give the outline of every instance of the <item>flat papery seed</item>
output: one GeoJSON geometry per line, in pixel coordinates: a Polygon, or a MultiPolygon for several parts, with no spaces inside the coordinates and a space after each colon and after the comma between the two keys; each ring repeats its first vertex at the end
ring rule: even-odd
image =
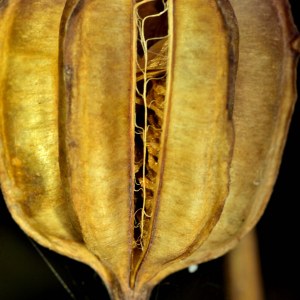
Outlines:
{"type": "Polygon", "coordinates": [[[148,148],[147,146],[147,148],[148,152],[154,156],[156,156],[156,158],[159,154],[160,150],[160,144],[156,143],[147,143],[148,148]]]}
{"type": "Polygon", "coordinates": [[[158,164],[156,160],[155,161],[155,156],[154,156],[149,153],[148,156],[148,161],[150,168],[154,170],[157,174],[158,168],[158,164]]]}
{"type": "Polygon", "coordinates": [[[156,182],[157,176],[157,172],[155,172],[150,166],[148,162],[146,165],[146,168],[148,172],[147,174],[147,178],[150,178],[148,179],[154,182],[156,182]]]}
{"type": "Polygon", "coordinates": [[[138,97],[136,97],[136,104],[138,104],[144,106],[144,100],[143,102],[142,98],[138,97]]]}
{"type": "Polygon", "coordinates": [[[135,167],[134,172],[137,173],[140,169],[141,165],[137,164],[135,164],[134,169],[135,167]]]}
{"type": "Polygon", "coordinates": [[[152,126],[152,127],[156,132],[161,134],[161,129],[162,131],[161,127],[158,122],[157,119],[154,114],[149,114],[148,120],[149,122],[152,126]]]}
{"type": "Polygon", "coordinates": [[[153,85],[153,89],[160,95],[165,95],[166,93],[166,80],[162,80],[158,83],[154,82],[153,85]]]}
{"type": "Polygon", "coordinates": [[[139,181],[142,187],[149,189],[153,191],[154,191],[155,187],[155,183],[150,180],[146,177],[144,181],[143,178],[138,178],[139,181]]]}
{"type": "Polygon", "coordinates": [[[157,128],[153,126],[150,126],[148,130],[149,137],[150,136],[152,137],[153,135],[153,139],[157,139],[159,140],[161,136],[161,129],[157,128]]]}
{"type": "Polygon", "coordinates": [[[152,203],[153,197],[151,198],[149,195],[146,200],[146,209],[148,214],[151,214],[152,203]]]}

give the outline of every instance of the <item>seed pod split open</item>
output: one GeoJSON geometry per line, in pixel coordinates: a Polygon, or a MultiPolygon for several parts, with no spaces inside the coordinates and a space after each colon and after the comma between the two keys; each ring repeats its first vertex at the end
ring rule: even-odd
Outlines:
{"type": "Polygon", "coordinates": [[[21,228],[43,246],[88,264],[95,269],[104,281],[113,299],[147,299],[154,285],[167,275],[177,270],[224,254],[257,222],[269,198],[276,176],[295,99],[294,72],[298,50],[298,34],[292,23],[287,1],[226,0],[142,1],[66,0],[44,1],[11,0],[0,6],[0,79],[1,119],[0,136],[1,185],[10,212],[21,228]]]}

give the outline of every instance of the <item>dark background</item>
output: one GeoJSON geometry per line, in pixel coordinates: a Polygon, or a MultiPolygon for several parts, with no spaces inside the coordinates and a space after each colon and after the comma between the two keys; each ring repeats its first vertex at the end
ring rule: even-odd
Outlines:
{"type": "MultiPolygon", "coordinates": [[[[263,277],[266,300],[300,300],[299,283],[299,246],[298,241],[299,203],[299,160],[297,156],[299,152],[299,119],[299,102],[295,109],[278,179],[272,196],[264,215],[257,226],[263,277]]],[[[64,288],[25,235],[12,220],[2,199],[0,199],[0,300],[73,299],[64,288]]],[[[224,300],[224,259],[220,258],[200,265],[198,271],[192,274],[185,270],[172,275],[167,278],[153,291],[151,300],[169,299],[210,300],[224,300]]],[[[99,299],[104,300],[109,299],[104,286],[99,278],[89,267],[38,246],[44,255],[63,279],[77,300],[86,299],[99,299]]],[[[296,7],[296,0],[292,0],[291,4],[296,25],[300,28],[300,12],[296,7]]],[[[298,79],[298,91],[300,86],[298,79]]]]}

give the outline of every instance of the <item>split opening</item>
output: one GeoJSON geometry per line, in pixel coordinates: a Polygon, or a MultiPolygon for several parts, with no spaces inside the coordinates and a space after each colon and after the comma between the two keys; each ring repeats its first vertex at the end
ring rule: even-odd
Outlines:
{"type": "Polygon", "coordinates": [[[136,90],[135,113],[135,159],[134,163],[135,173],[134,210],[135,214],[134,218],[133,265],[134,270],[137,262],[146,248],[150,235],[151,224],[153,216],[154,199],[157,183],[157,179],[160,163],[161,140],[164,117],[164,108],[165,104],[168,51],[168,4],[167,0],[146,0],[142,1],[138,1],[134,9],[134,20],[137,32],[136,54],[136,90]]]}

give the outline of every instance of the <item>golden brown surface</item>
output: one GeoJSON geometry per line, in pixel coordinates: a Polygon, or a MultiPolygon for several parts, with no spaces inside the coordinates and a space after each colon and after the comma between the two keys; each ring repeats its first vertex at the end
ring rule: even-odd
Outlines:
{"type": "Polygon", "coordinates": [[[225,256],[225,269],[226,293],[229,300],[265,300],[264,294],[262,277],[260,265],[259,251],[256,230],[252,229],[241,241],[238,245],[225,256]]]}
{"type": "Polygon", "coordinates": [[[20,1],[9,1],[9,5],[1,6],[1,27],[0,31],[1,59],[1,88],[1,186],[9,209],[13,217],[25,232],[42,245],[58,252],[89,264],[108,281],[109,276],[102,265],[87,249],[81,237],[77,235],[70,223],[60,178],[58,159],[58,42],[61,15],[66,1],[20,1]]]}
{"type": "Polygon", "coordinates": [[[295,81],[295,71],[299,50],[299,35],[293,24],[287,1],[275,1],[237,0],[231,2],[238,21],[240,34],[239,60],[236,84],[235,104],[233,115],[235,134],[235,142],[233,159],[230,174],[231,179],[230,192],[220,219],[207,240],[195,253],[185,260],[162,271],[152,282],[157,282],[169,274],[195,263],[200,263],[221,256],[236,245],[239,241],[256,223],[262,215],[271,194],[278,172],[288,129],[296,98],[295,81]]]}
{"type": "Polygon", "coordinates": [[[65,82],[66,92],[66,97],[61,99],[62,103],[65,107],[66,121],[59,130],[67,132],[64,137],[66,145],[62,156],[66,156],[62,172],[67,172],[69,186],[66,192],[71,201],[77,216],[81,234],[88,249],[116,275],[122,286],[128,286],[130,271],[132,244],[133,222],[132,194],[133,186],[133,145],[132,136],[133,127],[130,113],[132,102],[131,47],[131,1],[114,1],[114,6],[105,8],[102,1],[86,1],[75,8],[77,12],[72,14],[66,24],[66,33],[61,50],[63,54],[63,65],[62,70],[65,82]],[[119,50],[112,50],[115,44],[123,45],[119,50]]]}
{"type": "Polygon", "coordinates": [[[224,28],[222,15],[219,11],[218,6],[212,2],[208,6],[206,1],[198,1],[196,6],[194,1],[186,1],[169,7],[170,14],[174,16],[173,23],[169,26],[175,30],[169,33],[169,71],[167,79],[167,91],[165,109],[165,122],[163,132],[163,143],[161,152],[162,162],[161,170],[158,175],[161,184],[156,192],[156,205],[151,237],[137,277],[138,289],[153,277],[160,269],[187,256],[204,241],[218,219],[219,215],[228,192],[228,169],[230,160],[233,135],[227,109],[227,98],[229,70],[231,66],[228,61],[228,39],[226,27],[224,28]],[[181,225],[175,227],[174,220],[181,225]]]}
{"type": "Polygon", "coordinates": [[[299,35],[292,21],[287,0],[168,0],[168,17],[150,18],[144,31],[145,38],[165,36],[161,41],[149,43],[148,48],[142,53],[135,21],[135,8],[140,7],[139,15],[143,17],[159,13],[158,2],[140,1],[135,7],[133,1],[125,0],[67,0],[7,0],[0,3],[0,171],[1,187],[11,214],[24,231],[42,245],[60,253],[88,264],[97,271],[107,286],[112,299],[147,299],[154,285],[171,273],[194,264],[218,257],[234,247],[243,236],[254,226],[263,213],[276,179],[296,96],[295,85],[295,70],[299,49],[299,35]],[[135,115],[138,105],[147,111],[152,109],[161,123],[156,157],[151,156],[152,128],[145,140],[143,162],[137,167],[136,157],[142,157],[135,145],[135,115]],[[146,228],[142,249],[136,248],[134,222],[137,207],[134,191],[137,185],[135,174],[140,167],[152,163],[151,171],[139,181],[141,186],[146,179],[153,192],[147,199],[148,213],[146,228]],[[137,81],[143,83],[145,66],[150,67],[146,76],[166,76],[166,80],[151,83],[146,101],[135,97],[137,81]],[[155,90],[164,88],[161,103],[155,90]],[[168,24],[168,38],[164,35],[168,24]],[[142,69],[136,69],[137,60],[142,69]],[[151,108],[151,100],[157,101],[151,108]]]}

